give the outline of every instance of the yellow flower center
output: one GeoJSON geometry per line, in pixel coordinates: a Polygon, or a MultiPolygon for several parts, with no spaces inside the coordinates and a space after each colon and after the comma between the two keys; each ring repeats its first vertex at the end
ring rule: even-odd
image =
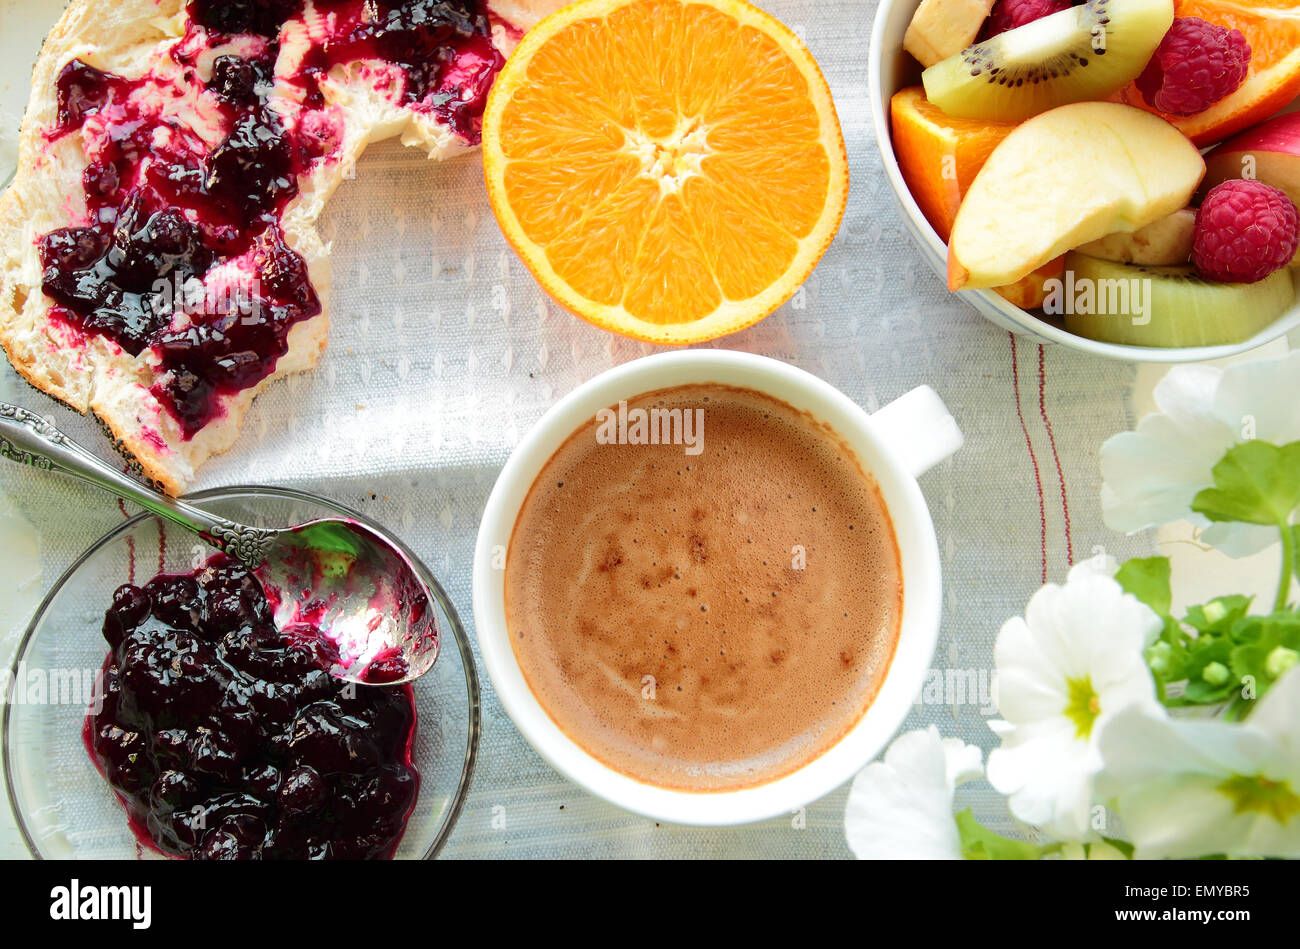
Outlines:
{"type": "Polygon", "coordinates": [[[1300,797],[1285,780],[1273,780],[1260,775],[1249,776],[1234,775],[1219,785],[1218,790],[1232,800],[1235,812],[1239,814],[1254,812],[1270,817],[1280,824],[1287,824],[1291,818],[1300,813],[1300,797]]]}
{"type": "Polygon", "coordinates": [[[1094,724],[1101,711],[1100,700],[1091,683],[1090,677],[1086,676],[1079,679],[1067,679],[1067,703],[1063,714],[1074,723],[1078,737],[1085,740],[1089,738],[1094,724]]]}

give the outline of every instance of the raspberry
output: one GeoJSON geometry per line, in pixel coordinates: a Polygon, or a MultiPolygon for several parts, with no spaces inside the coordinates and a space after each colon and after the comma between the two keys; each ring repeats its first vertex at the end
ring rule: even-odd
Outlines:
{"type": "Polygon", "coordinates": [[[1245,80],[1250,63],[1251,49],[1242,32],[1210,23],[1198,17],[1177,17],[1174,21],[1142,73],[1135,82],[1147,104],[1165,113],[1182,116],[1196,114],[1235,91],[1245,80]]]}
{"type": "Polygon", "coordinates": [[[1072,0],[997,0],[983,31],[983,39],[987,39],[1007,31],[1027,24],[1048,15],[1055,13],[1073,6],[1072,0]]]}
{"type": "Polygon", "coordinates": [[[1197,213],[1193,241],[1192,259],[1201,276],[1227,282],[1254,283],[1287,265],[1293,258],[1300,243],[1300,213],[1285,192],[1256,180],[1227,180],[1210,190],[1197,213]]]}

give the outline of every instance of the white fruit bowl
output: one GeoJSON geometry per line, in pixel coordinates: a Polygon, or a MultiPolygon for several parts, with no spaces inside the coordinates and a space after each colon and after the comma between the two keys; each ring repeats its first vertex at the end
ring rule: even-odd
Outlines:
{"type": "MultiPolygon", "coordinates": [[[[890,98],[899,88],[918,82],[918,67],[902,47],[903,38],[919,0],[880,0],[873,27],[868,62],[870,100],[877,143],[887,175],[907,227],[921,253],[935,273],[946,280],[947,247],[924,216],[902,176],[892,142],[890,123],[890,98]]],[[[965,290],[956,294],[995,324],[1007,330],[1108,358],[1141,362],[1175,363],[1214,359],[1249,351],[1300,327],[1300,301],[1259,333],[1241,342],[1227,345],[1173,348],[1143,347],[1094,341],[1075,334],[1014,305],[990,290],[965,290]]]]}

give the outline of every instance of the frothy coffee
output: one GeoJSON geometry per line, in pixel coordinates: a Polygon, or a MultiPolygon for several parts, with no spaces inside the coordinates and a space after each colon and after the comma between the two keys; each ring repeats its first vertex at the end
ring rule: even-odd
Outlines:
{"type": "Polygon", "coordinates": [[[680,444],[609,438],[608,413],[576,431],[543,467],[520,510],[506,557],[505,602],[510,639],[523,674],[543,708],[569,737],[607,766],[660,787],[700,791],[731,790],[778,779],[823,754],[860,719],[881,685],[897,643],[902,594],[898,549],[889,516],[873,481],[838,435],[809,415],[757,391],[710,384],[675,387],[630,399],[625,412],[659,409],[661,417],[703,409],[698,454],[688,454],[680,444]]]}

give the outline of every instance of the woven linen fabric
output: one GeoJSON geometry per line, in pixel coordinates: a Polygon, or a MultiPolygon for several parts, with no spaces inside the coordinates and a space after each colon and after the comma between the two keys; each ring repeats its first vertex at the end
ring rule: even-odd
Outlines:
{"type": "MultiPolygon", "coordinates": [[[[937,528],[945,586],[942,630],[929,681],[904,728],[936,724],[942,734],[992,748],[992,646],[998,630],[1045,580],[1061,582],[1070,563],[1103,549],[1120,559],[1149,551],[1148,538],[1123,538],[1100,523],[1097,451],[1104,438],[1129,427],[1134,367],[1006,334],[948,293],[905,233],[872,133],[866,61],[874,0],[763,0],[762,5],[803,36],[830,82],[846,139],[853,182],[841,230],[818,268],[792,301],[756,327],[711,344],[784,359],[829,381],[870,412],[921,383],[936,388],[968,440],[960,453],[919,479],[937,528]]],[[[488,208],[477,155],[435,165],[391,142],[373,146],[329,204],[321,229],[334,248],[330,346],[315,372],[278,383],[255,402],[236,448],[206,465],[196,487],[261,483],[305,489],[359,509],[399,533],[443,581],[472,636],[471,559],[478,520],[495,477],[518,439],[560,396],[604,369],[656,350],[588,326],[550,302],[505,243],[488,208]]],[[[844,787],[797,814],[730,830],[678,828],[628,814],[567,782],[530,749],[504,713],[481,665],[484,723],[478,768],[468,803],[443,853],[448,857],[844,857],[844,787]]],[[[0,512],[6,501],[39,535],[40,589],[47,589],[78,553],[124,517],[113,498],[73,481],[0,464],[0,512]]],[[[26,387],[6,364],[0,372],[0,398],[34,408],[105,458],[114,457],[96,425],[26,387]]],[[[1002,799],[982,780],[959,789],[957,803],[997,829],[1014,828],[1002,799]]],[[[0,832],[0,856],[25,853],[11,829],[0,832]]],[[[2,643],[0,660],[11,662],[21,624],[2,643]]],[[[0,576],[22,576],[16,560],[0,576]]]]}

